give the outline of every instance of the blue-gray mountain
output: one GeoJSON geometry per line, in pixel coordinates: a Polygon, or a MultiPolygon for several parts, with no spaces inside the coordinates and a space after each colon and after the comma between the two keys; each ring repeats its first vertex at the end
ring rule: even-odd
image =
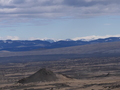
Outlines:
{"type": "Polygon", "coordinates": [[[68,47],[72,46],[76,46],[89,44],[102,43],[107,42],[111,42],[120,41],[120,37],[108,37],[110,38],[100,39],[88,41],[79,40],[75,41],[71,40],[62,40],[55,42],[53,42],[53,40],[48,41],[46,40],[31,40],[33,41],[29,40],[0,40],[0,51],[23,51],[38,50],[50,49],[57,48],[68,47]]]}

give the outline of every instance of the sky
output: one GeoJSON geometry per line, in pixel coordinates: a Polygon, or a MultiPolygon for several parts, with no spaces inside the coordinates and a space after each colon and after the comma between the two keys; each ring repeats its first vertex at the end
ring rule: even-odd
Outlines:
{"type": "Polygon", "coordinates": [[[120,37],[120,0],[0,0],[0,39],[7,40],[5,39],[20,40],[24,40],[45,39],[75,39],[73,40],[84,38],[88,38],[86,39],[93,38],[114,37],[120,37]]]}

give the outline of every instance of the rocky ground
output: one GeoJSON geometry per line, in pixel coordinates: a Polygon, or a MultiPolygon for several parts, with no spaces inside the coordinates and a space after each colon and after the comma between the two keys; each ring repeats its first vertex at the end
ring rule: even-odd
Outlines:
{"type": "Polygon", "coordinates": [[[17,63],[11,63],[1,64],[0,67],[0,90],[120,90],[120,57],[104,57],[100,58],[87,58],[69,59],[64,59],[57,61],[43,61],[35,62],[17,63]],[[28,77],[32,75],[36,72],[40,70],[42,68],[47,68],[54,72],[55,74],[59,76],[59,78],[58,80],[50,81],[41,81],[26,83],[18,83],[18,81],[24,78],[28,77]]]}

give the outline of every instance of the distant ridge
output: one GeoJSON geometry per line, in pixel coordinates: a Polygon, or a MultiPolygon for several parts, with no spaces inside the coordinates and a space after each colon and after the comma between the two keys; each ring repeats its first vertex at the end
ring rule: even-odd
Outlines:
{"type": "Polygon", "coordinates": [[[9,51],[14,52],[18,51],[17,52],[21,51],[25,51],[40,50],[44,50],[48,49],[61,48],[65,47],[78,46],[83,45],[94,44],[98,43],[113,42],[120,41],[120,37],[108,37],[110,38],[98,39],[87,41],[81,39],[79,40],[69,40],[71,39],[63,40],[56,41],[50,40],[0,40],[0,51],[9,51]]]}
{"type": "Polygon", "coordinates": [[[86,54],[116,54],[118,53],[119,55],[120,51],[120,41],[116,42],[111,42],[99,43],[83,45],[75,46],[68,47],[58,48],[50,49],[42,50],[32,51],[16,52],[2,52],[0,53],[0,57],[4,57],[19,56],[24,56],[39,55],[56,55],[65,54],[63,55],[68,54],[81,54],[79,55],[86,54]]]}

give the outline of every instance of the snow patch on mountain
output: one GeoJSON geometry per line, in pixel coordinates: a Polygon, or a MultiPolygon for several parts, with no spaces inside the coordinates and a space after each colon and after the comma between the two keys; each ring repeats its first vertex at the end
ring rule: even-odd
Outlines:
{"type": "Polygon", "coordinates": [[[76,41],[79,40],[86,41],[90,41],[99,39],[103,39],[111,37],[120,37],[120,35],[111,35],[101,36],[91,35],[93,36],[80,37],[73,38],[72,40],[76,41]]]}
{"type": "MultiPolygon", "coordinates": [[[[66,39],[58,39],[50,38],[52,39],[48,38],[38,38],[32,37],[28,39],[26,39],[30,41],[37,40],[46,41],[52,43],[60,41],[75,41],[79,40],[84,41],[90,41],[99,39],[103,39],[111,37],[120,37],[120,35],[110,35],[100,36],[92,35],[92,36],[78,37],[74,38],[70,39],[72,38],[66,39]]],[[[0,40],[3,40],[4,43],[13,43],[10,41],[6,41],[9,40],[13,40],[17,41],[17,39],[19,43],[19,39],[21,41],[27,41],[25,39],[21,39],[17,36],[7,36],[5,37],[0,37],[0,40]]]]}

